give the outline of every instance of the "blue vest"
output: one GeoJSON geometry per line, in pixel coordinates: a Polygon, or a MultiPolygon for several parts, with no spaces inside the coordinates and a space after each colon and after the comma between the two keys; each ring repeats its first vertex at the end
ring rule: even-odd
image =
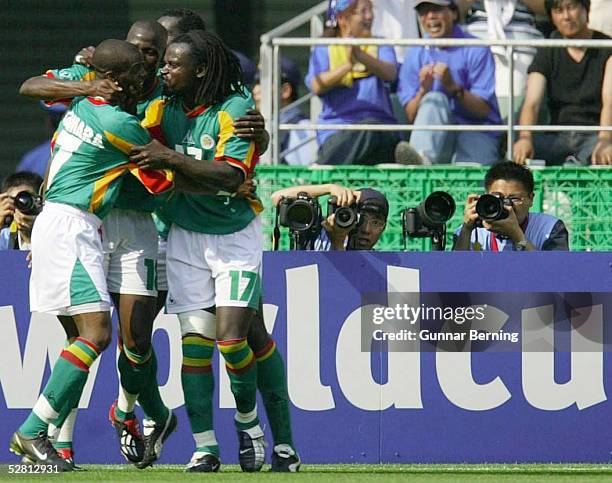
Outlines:
{"type": "MultiPolygon", "coordinates": [[[[548,239],[554,226],[560,220],[554,216],[542,213],[528,213],[528,219],[527,228],[525,232],[525,238],[531,242],[535,246],[537,250],[542,250],[544,244],[548,239]]],[[[492,233],[484,228],[480,227],[473,230],[471,234],[470,245],[470,250],[474,249],[473,244],[475,243],[477,234],[482,251],[492,251],[491,246],[492,233]]],[[[515,249],[512,240],[501,239],[496,237],[498,251],[512,251],[515,249]]],[[[461,230],[461,227],[454,233],[458,236],[461,230]]]]}

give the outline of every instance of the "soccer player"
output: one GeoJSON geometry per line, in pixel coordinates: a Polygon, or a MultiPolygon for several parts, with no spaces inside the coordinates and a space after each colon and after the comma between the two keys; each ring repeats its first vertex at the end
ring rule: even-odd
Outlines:
{"type": "Polygon", "coordinates": [[[107,39],[97,47],[93,60],[97,76],[117,84],[118,88],[109,101],[92,97],[76,98],[60,125],[54,142],[47,180],[46,203],[32,232],[32,272],[30,286],[31,311],[57,314],[69,338],[79,335],[61,354],[46,386],[30,414],[11,439],[10,450],[38,464],[51,464],[63,471],[72,469],[71,465],[57,455],[48,438],[49,425],[61,426],[69,412],[77,405],[91,365],[111,341],[110,301],[104,269],[102,240],[99,231],[103,219],[114,205],[126,176],[131,173],[151,192],[161,192],[172,187],[172,175],[160,172],[144,172],[128,162],[126,154],[133,144],[141,144],[151,139],[135,117],[137,98],[141,93],[145,70],[140,51],[128,42],[107,39]]]}
{"type": "MultiPolygon", "coordinates": [[[[157,231],[150,214],[155,208],[155,200],[134,177],[129,177],[123,183],[113,208],[103,222],[103,240],[108,289],[118,310],[120,325],[120,351],[118,362],[121,382],[118,399],[111,408],[109,418],[117,432],[121,452],[127,460],[142,468],[149,465],[160,456],[161,444],[176,427],[176,418],[163,402],[159,393],[156,376],[157,364],[151,341],[153,323],[157,313],[157,291],[155,285],[155,275],[157,252],[157,231]],[[143,440],[134,411],[137,398],[148,417],[143,440]]],[[[21,90],[24,94],[55,101],[84,94],[111,96],[118,91],[118,87],[108,79],[99,79],[91,68],[76,64],[69,68],[49,71],[46,75],[32,78],[25,82],[21,90]]],[[[136,107],[136,115],[142,120],[147,105],[162,95],[163,84],[156,73],[165,50],[167,34],[158,22],[138,21],[129,30],[126,41],[138,47],[143,56],[145,69],[143,88],[136,107]]],[[[72,432],[76,415],[76,408],[71,414],[64,428],[56,430],[55,446],[65,457],[72,458],[72,432]]]]}
{"type": "MultiPolygon", "coordinates": [[[[156,142],[133,149],[131,159],[145,166],[169,166],[196,182],[214,189],[216,195],[202,196],[175,194],[162,208],[162,213],[172,221],[167,250],[167,266],[169,286],[167,311],[178,314],[183,338],[183,359],[182,378],[185,400],[197,448],[186,471],[219,471],[219,450],[212,425],[212,395],[214,382],[210,366],[215,340],[225,360],[237,409],[235,421],[240,443],[239,460],[243,471],[258,471],[264,463],[265,448],[255,402],[257,379],[256,357],[247,342],[249,326],[260,301],[260,270],[262,251],[261,223],[257,216],[263,207],[257,198],[240,199],[231,195],[253,171],[259,156],[254,143],[240,139],[232,133],[232,120],[252,107],[252,98],[242,85],[239,62],[216,35],[200,31],[193,31],[178,37],[168,48],[162,73],[169,89],[180,95],[157,107],[163,111],[161,129],[168,144],[177,147],[177,152],[156,142]]],[[[264,355],[271,356],[275,350],[272,343],[264,355]]]]}

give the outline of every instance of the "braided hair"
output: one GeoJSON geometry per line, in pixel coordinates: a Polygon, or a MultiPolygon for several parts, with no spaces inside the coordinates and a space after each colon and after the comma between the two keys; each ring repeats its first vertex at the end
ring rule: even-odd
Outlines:
{"type": "Polygon", "coordinates": [[[216,34],[200,30],[193,30],[176,38],[173,42],[189,44],[195,65],[205,70],[205,75],[195,80],[195,92],[194,101],[198,104],[211,105],[221,103],[229,96],[238,93],[245,96],[243,89],[242,70],[238,59],[216,34]]]}

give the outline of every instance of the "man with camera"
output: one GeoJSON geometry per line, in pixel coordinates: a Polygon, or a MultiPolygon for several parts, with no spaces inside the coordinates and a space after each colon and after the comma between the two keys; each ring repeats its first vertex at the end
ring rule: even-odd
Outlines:
{"type": "Polygon", "coordinates": [[[26,250],[30,249],[31,234],[35,219],[41,208],[41,202],[38,192],[43,179],[37,174],[27,171],[21,171],[8,176],[3,183],[0,195],[0,219],[2,226],[0,233],[0,250],[13,249],[26,250]]]}
{"type": "Polygon", "coordinates": [[[272,195],[273,204],[278,207],[281,214],[281,225],[286,226],[293,230],[291,225],[296,221],[311,221],[304,224],[313,236],[309,248],[315,251],[373,250],[384,231],[389,210],[389,205],[385,196],[377,190],[366,188],[354,190],[334,184],[323,184],[292,187],[276,191],[272,195]],[[299,202],[312,205],[312,220],[295,220],[293,213],[298,213],[299,202]],[[317,199],[330,194],[327,217],[323,220],[317,199]]]}
{"type": "Polygon", "coordinates": [[[556,217],[546,214],[528,212],[533,205],[534,191],[534,177],[527,167],[507,161],[494,164],[488,171],[485,177],[485,188],[487,193],[483,195],[469,194],[464,211],[464,224],[455,232],[453,250],[494,251],[538,251],[569,250],[568,233],[564,223],[556,217]]]}

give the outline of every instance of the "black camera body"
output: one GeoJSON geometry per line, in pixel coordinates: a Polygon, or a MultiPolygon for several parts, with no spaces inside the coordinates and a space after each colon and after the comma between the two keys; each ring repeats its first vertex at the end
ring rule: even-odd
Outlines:
{"type": "Polygon", "coordinates": [[[446,224],[452,217],[455,211],[456,206],[453,197],[444,191],[437,191],[432,193],[418,206],[405,209],[402,213],[402,231],[405,250],[407,237],[417,238],[432,237],[432,246],[434,250],[444,250],[446,229],[446,224]]]}
{"type": "Polygon", "coordinates": [[[305,192],[299,192],[296,198],[290,197],[282,197],[277,208],[277,225],[283,226],[289,228],[291,239],[291,250],[306,250],[311,249],[314,241],[319,235],[321,231],[322,214],[320,205],[317,199],[311,197],[305,192]]]}
{"type": "Polygon", "coordinates": [[[327,213],[328,217],[334,213],[335,217],[334,224],[340,228],[346,229],[351,228],[357,225],[359,221],[359,206],[355,203],[349,206],[341,207],[337,206],[337,198],[333,196],[328,201],[328,211],[327,213]]]}
{"type": "Polygon", "coordinates": [[[21,191],[15,196],[14,201],[15,208],[22,212],[23,214],[28,215],[38,215],[42,209],[42,200],[40,196],[31,193],[27,191],[21,191]]]}
{"type": "Polygon", "coordinates": [[[509,215],[508,211],[504,208],[507,206],[513,207],[512,199],[496,194],[484,194],[479,196],[475,209],[481,220],[489,222],[492,221],[496,221],[506,219],[509,215]]]}

